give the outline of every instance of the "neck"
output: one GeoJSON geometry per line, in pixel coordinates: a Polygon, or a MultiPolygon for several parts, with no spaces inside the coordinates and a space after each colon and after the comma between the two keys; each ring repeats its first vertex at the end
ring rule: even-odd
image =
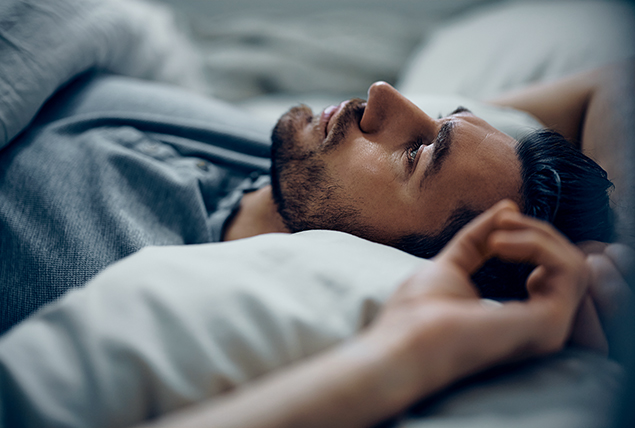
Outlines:
{"type": "Polygon", "coordinates": [[[272,194],[272,187],[268,185],[256,191],[245,194],[241,201],[239,210],[226,228],[222,240],[227,241],[245,238],[267,233],[289,233],[289,231],[285,226],[274,202],[272,194]]]}

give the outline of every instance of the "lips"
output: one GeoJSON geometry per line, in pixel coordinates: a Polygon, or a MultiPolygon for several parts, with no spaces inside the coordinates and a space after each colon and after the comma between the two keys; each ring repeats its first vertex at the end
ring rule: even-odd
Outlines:
{"type": "Polygon", "coordinates": [[[333,127],[335,122],[333,119],[337,113],[339,113],[343,107],[348,101],[344,101],[336,106],[330,106],[325,109],[321,115],[320,122],[323,127],[324,131],[324,138],[326,138],[328,134],[333,127]]]}

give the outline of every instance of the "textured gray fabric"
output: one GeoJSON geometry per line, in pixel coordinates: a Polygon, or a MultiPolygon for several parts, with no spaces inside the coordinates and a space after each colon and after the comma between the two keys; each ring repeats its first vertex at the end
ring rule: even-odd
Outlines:
{"type": "Polygon", "coordinates": [[[462,427],[479,428],[535,428],[539,427],[560,428],[601,428],[610,426],[618,397],[622,390],[625,373],[622,367],[614,361],[596,353],[574,348],[568,348],[557,354],[491,370],[466,380],[415,406],[403,417],[399,427],[454,428],[462,427]]]}
{"type": "Polygon", "coordinates": [[[225,104],[170,87],[129,78],[100,75],[82,77],[49,101],[30,127],[0,153],[0,331],[4,331],[45,303],[56,298],[72,287],[80,286],[109,264],[148,245],[175,245],[220,241],[224,223],[237,206],[243,191],[252,188],[255,179],[269,168],[268,124],[258,123],[225,104]]]}
{"type": "Polygon", "coordinates": [[[193,48],[175,26],[169,11],[157,5],[141,0],[1,0],[0,5],[0,110],[0,148],[12,140],[33,118],[38,110],[57,89],[81,73],[95,67],[118,74],[174,83],[185,87],[198,89],[204,86],[201,68],[193,48]]]}

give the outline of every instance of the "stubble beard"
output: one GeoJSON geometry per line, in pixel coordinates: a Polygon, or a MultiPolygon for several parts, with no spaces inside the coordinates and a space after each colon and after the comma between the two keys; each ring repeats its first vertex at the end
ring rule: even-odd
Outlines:
{"type": "MultiPolygon", "coordinates": [[[[361,236],[366,235],[366,229],[359,220],[360,212],[346,203],[346,191],[334,181],[328,172],[326,162],[322,159],[319,147],[309,147],[297,138],[300,128],[314,120],[311,110],[305,106],[291,108],[278,122],[272,133],[272,157],[271,178],[274,201],[286,227],[293,232],[316,229],[326,229],[343,231],[361,236]]],[[[327,149],[332,150],[339,142],[333,142],[327,149]]],[[[341,136],[345,136],[345,132],[340,132],[341,136]]]]}

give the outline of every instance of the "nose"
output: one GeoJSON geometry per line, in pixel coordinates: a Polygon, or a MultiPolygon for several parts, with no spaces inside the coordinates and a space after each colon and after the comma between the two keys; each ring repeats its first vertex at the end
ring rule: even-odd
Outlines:
{"type": "Polygon", "coordinates": [[[367,104],[360,123],[360,128],[364,133],[373,134],[386,134],[396,138],[400,136],[411,138],[413,133],[419,134],[433,131],[437,126],[436,121],[426,114],[389,84],[385,82],[376,82],[369,87],[367,104]]]}

